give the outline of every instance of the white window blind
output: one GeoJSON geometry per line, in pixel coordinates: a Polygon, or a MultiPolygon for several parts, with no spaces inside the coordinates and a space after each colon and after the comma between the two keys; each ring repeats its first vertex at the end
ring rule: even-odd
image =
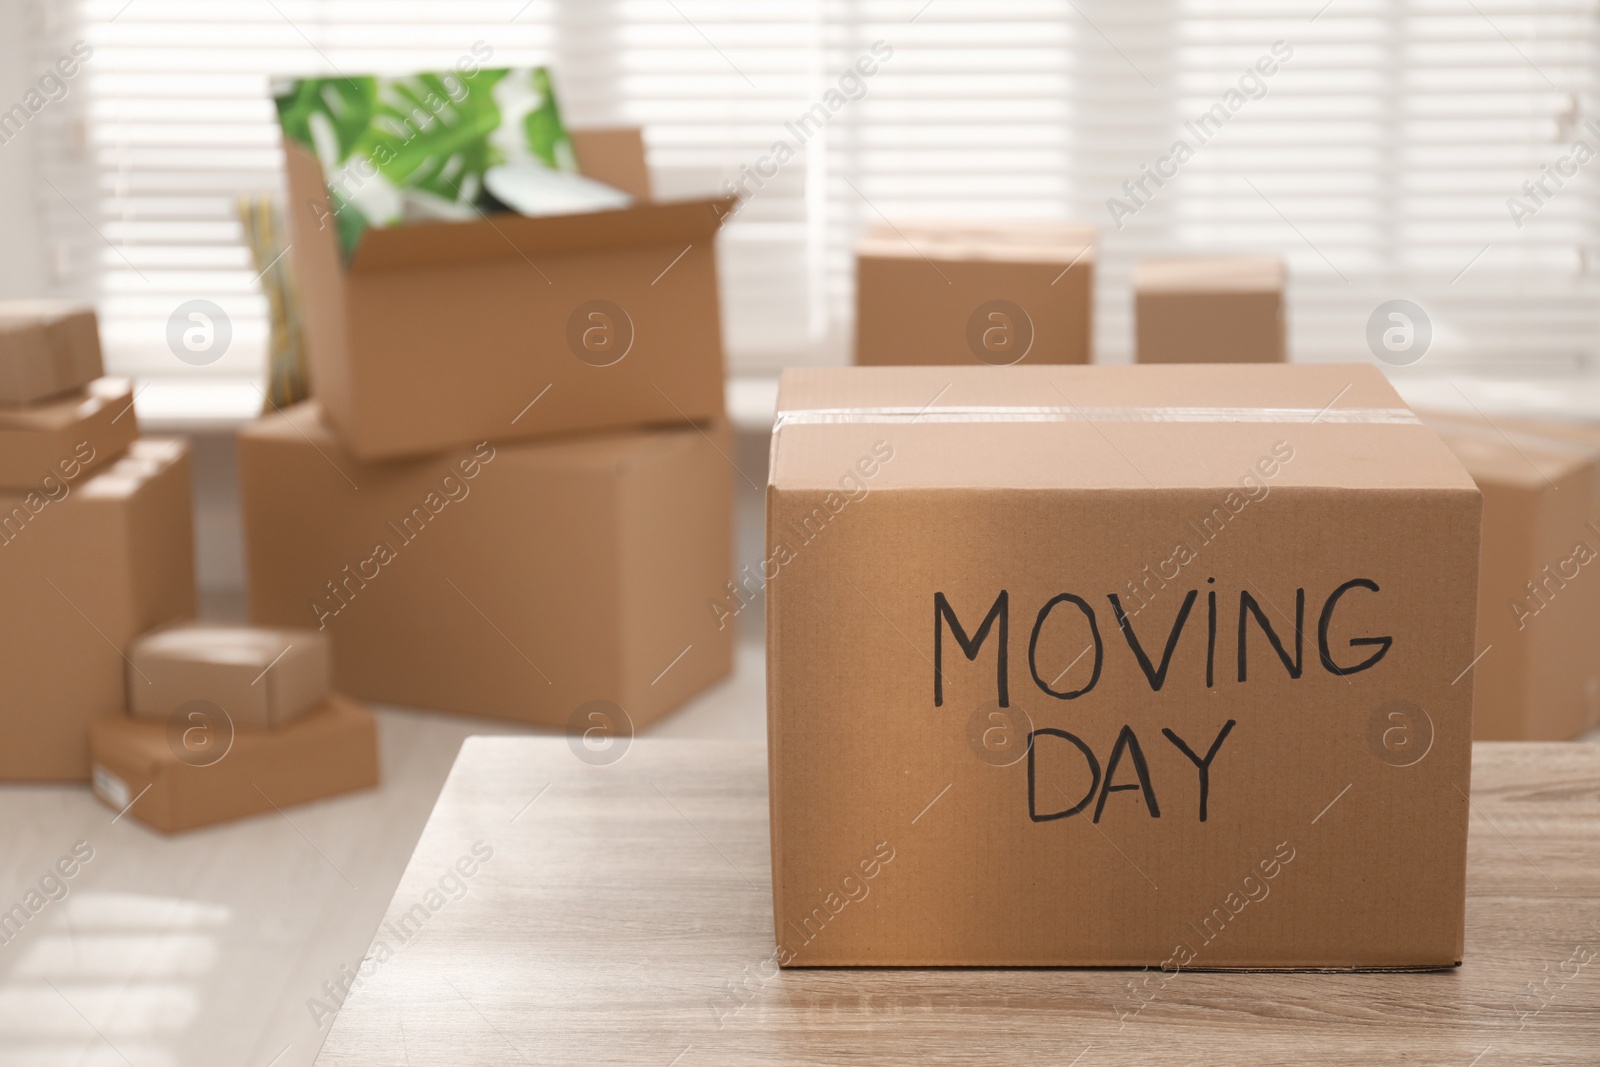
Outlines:
{"type": "Polygon", "coordinates": [[[234,323],[233,349],[205,374],[256,375],[264,349],[265,311],[231,206],[237,193],[277,190],[281,161],[268,78],[284,74],[391,72],[446,67],[482,40],[496,65],[551,64],[570,125],[644,125],[659,196],[705,195],[735,181],[752,195],[722,236],[723,315],[734,372],[848,360],[855,237],[879,219],[1087,219],[1101,230],[1095,353],[1104,362],[1130,358],[1130,270],[1140,256],[1181,252],[1276,251],[1290,260],[1292,351],[1297,360],[1367,359],[1366,318],[1384,300],[1410,298],[1431,317],[1435,341],[1419,368],[1585,368],[1600,342],[1600,302],[1593,267],[1600,224],[1599,161],[1573,162],[1575,142],[1599,151],[1600,0],[1332,0],[762,0],[453,0],[100,0],[71,4],[36,3],[40,71],[82,39],[94,48],[65,98],[42,109],[26,134],[40,138],[39,200],[58,291],[97,299],[114,368],[142,376],[196,374],[166,348],[166,320],[181,302],[202,297],[222,305],[234,323]],[[863,56],[877,62],[870,78],[846,75],[863,56]],[[1240,83],[1266,57],[1275,72],[1240,83]],[[1180,139],[1193,150],[1181,163],[1171,157],[1180,139]]]}

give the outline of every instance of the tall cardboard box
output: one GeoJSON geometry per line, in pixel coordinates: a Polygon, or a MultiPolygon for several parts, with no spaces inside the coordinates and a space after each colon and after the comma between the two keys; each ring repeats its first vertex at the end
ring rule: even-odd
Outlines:
{"type": "MultiPolygon", "coordinates": [[[[348,267],[342,263],[322,170],[314,155],[286,142],[289,218],[314,389],[328,421],[352,455],[365,461],[430,454],[483,440],[518,439],[576,431],[721,417],[724,368],[713,239],[730,201],[641,202],[619,210],[536,218],[504,213],[465,222],[427,222],[366,231],[348,267]]],[[[574,132],[574,148],[593,176],[644,194],[642,144],[635,135],[604,130],[593,137],[574,132]]]]}
{"type": "Polygon", "coordinates": [[[196,606],[188,451],[180,440],[141,439],[102,472],[22,494],[0,494],[0,602],[12,606],[0,638],[0,676],[6,680],[6,699],[0,707],[0,780],[79,780],[89,777],[88,732],[92,723],[127,711],[123,650],[136,635],[163,622],[193,616],[196,606]]]}
{"type": "Polygon", "coordinates": [[[726,426],[655,428],[519,445],[482,443],[423,460],[362,464],[342,448],[309,403],[260,420],[239,434],[238,450],[252,620],[258,624],[324,629],[332,643],[336,689],[369,700],[507,718],[565,728],[591,700],[618,705],[636,728],[653,721],[731,670],[733,627],[711,607],[725,593],[731,571],[731,454],[726,426]]]}
{"type": "Polygon", "coordinates": [[[1427,413],[1427,421],[1475,479],[1484,499],[1478,614],[1478,643],[1482,655],[1475,667],[1474,737],[1480,740],[1568,740],[1600,724],[1600,431],[1585,427],[1427,413]]]}
{"type": "Polygon", "coordinates": [[[925,224],[875,226],[858,244],[855,361],[865,365],[1011,365],[1019,363],[1089,363],[1091,350],[1095,234],[1091,227],[1069,224],[925,224]]]}
{"type": "Polygon", "coordinates": [[[768,587],[768,724],[776,939],[779,963],[806,965],[1068,965],[1233,968],[1401,968],[1449,966],[1462,960],[1472,694],[1480,494],[1458,462],[1371,366],[791,369],[782,381],[767,502],[769,554],[785,562],[768,587]],[[869,487],[839,507],[843,474],[869,487]]]}
{"type": "Polygon", "coordinates": [[[1137,363],[1284,363],[1287,351],[1284,299],[1287,269],[1281,257],[1147,258],[1134,271],[1137,363]]]}

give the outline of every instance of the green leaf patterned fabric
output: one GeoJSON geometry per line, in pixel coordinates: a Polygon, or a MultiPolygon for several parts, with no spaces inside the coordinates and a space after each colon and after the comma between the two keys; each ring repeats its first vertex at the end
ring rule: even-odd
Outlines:
{"type": "Polygon", "coordinates": [[[348,262],[366,229],[431,219],[468,219],[505,208],[486,192],[484,177],[492,167],[536,166],[573,174],[578,169],[547,68],[501,68],[427,72],[400,77],[333,77],[300,79],[286,84],[274,95],[283,134],[317,155],[326,176],[341,245],[348,262]]]}

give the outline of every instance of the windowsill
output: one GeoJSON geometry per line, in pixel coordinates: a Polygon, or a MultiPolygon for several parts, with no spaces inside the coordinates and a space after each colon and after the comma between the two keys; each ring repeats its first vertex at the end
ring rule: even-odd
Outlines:
{"type": "MultiPolygon", "coordinates": [[[[1600,374],[1572,375],[1518,379],[1484,375],[1417,375],[1397,375],[1393,383],[1406,401],[1414,407],[1437,410],[1545,416],[1600,422],[1600,374]]],[[[142,428],[153,433],[229,434],[259,415],[263,399],[254,379],[203,379],[159,378],[140,383],[136,406],[142,428]]],[[[777,374],[730,378],[727,389],[728,417],[737,431],[762,434],[771,429],[778,390],[777,374]]]]}
{"type": "MultiPolygon", "coordinates": [[[[254,378],[155,378],[139,382],[136,397],[136,410],[142,430],[158,434],[230,434],[260,415],[264,403],[260,387],[254,378]]],[[[730,378],[727,387],[727,407],[731,423],[741,432],[767,433],[772,425],[778,386],[777,375],[730,378]]]]}
{"type": "Polygon", "coordinates": [[[261,387],[254,378],[162,378],[145,379],[138,383],[135,396],[135,409],[142,431],[159,434],[230,434],[259,415],[263,405],[261,387]]]}

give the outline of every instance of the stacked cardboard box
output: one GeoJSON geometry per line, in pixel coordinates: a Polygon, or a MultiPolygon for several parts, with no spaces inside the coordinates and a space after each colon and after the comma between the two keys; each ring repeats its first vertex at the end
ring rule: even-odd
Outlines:
{"type": "Polygon", "coordinates": [[[1474,737],[1481,740],[1566,740],[1600,724],[1600,663],[1593,644],[1600,629],[1600,521],[1600,427],[1570,423],[1428,413],[1427,420],[1478,483],[1484,502],[1478,610],[1478,643],[1481,656],[1475,667],[1474,737]]]}
{"type": "Polygon", "coordinates": [[[723,361],[713,241],[729,200],[660,202],[649,199],[642,142],[635,130],[573,132],[574,149],[586,174],[619,185],[640,199],[631,207],[579,215],[532,217],[504,214],[471,222],[418,224],[366,231],[350,263],[343,264],[322,171],[314,156],[286,142],[291,229],[313,387],[324,416],[351,454],[365,461],[429,455],[462,445],[663,422],[719,418],[723,411],[723,361]]]}
{"type": "MultiPolygon", "coordinates": [[[[731,577],[731,449],[722,411],[723,374],[712,237],[726,204],[650,202],[636,131],[573,135],[585,172],[628,189],[643,201],[630,208],[588,215],[405,226],[366,233],[349,267],[341,266],[331,230],[298,216],[294,253],[305,293],[315,401],[267,416],[240,434],[238,450],[252,618],[257,624],[315,628],[331,640],[336,688],[361,698],[561,726],[650,722],[731,669],[732,627],[715,609],[731,577]]],[[[324,197],[315,161],[290,148],[290,186],[297,201],[324,197]]]]}
{"type": "Polygon", "coordinates": [[[197,624],[165,628],[142,637],[127,652],[130,715],[100,719],[91,733],[92,785],[103,802],[165,832],[184,830],[375,785],[378,779],[376,728],[369,710],[331,692],[331,662],[325,636],[314,631],[261,629],[197,624]]]}
{"type": "Polygon", "coordinates": [[[9,690],[0,718],[0,780],[79,780],[89,778],[89,732],[92,724],[124,712],[123,650],[137,634],[158,624],[194,614],[195,598],[188,452],[180,441],[139,439],[129,386],[123,381],[104,378],[93,312],[58,304],[0,305],[0,565],[0,599],[12,608],[0,642],[0,672],[9,690]]]}
{"type": "Polygon", "coordinates": [[[1082,965],[1162,968],[1431,967],[1457,964],[1463,949],[1474,642],[1480,494],[1460,464],[1371,366],[836,368],[786,371],[780,393],[768,493],[769,551],[786,562],[766,601],[775,929],[779,965],[1082,965]],[[837,509],[842,473],[871,486],[837,509]]]}
{"type": "Polygon", "coordinates": [[[1091,227],[1069,224],[928,224],[878,225],[857,246],[856,363],[867,365],[1086,363],[1090,362],[1095,235],[1091,227]]]}
{"type": "Polygon", "coordinates": [[[1137,361],[1141,363],[1264,363],[1286,361],[1284,290],[1287,271],[1283,259],[1276,257],[1151,258],[1141,262],[1134,272],[1137,361]]]}

